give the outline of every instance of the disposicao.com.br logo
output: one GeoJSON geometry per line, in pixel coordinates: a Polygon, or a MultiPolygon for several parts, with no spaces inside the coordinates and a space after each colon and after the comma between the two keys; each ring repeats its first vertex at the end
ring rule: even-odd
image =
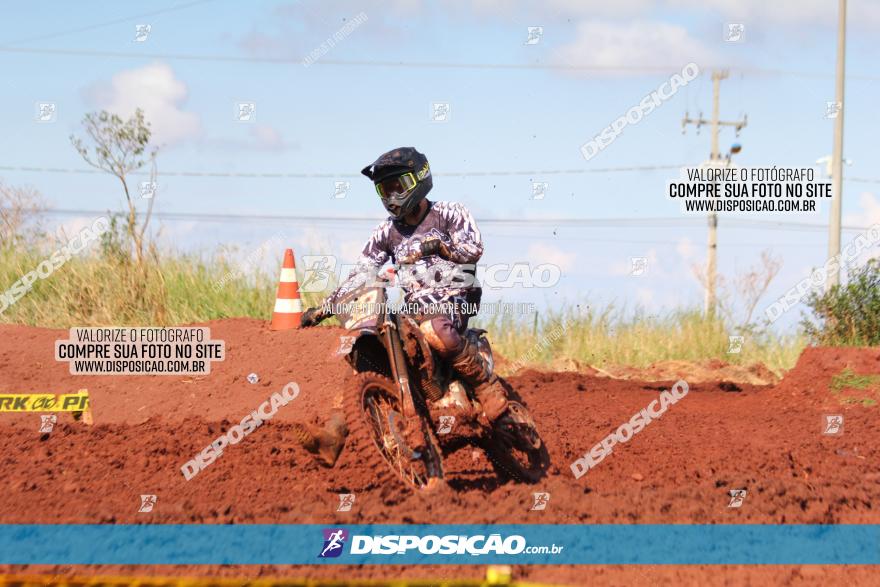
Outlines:
{"type": "MultiPolygon", "coordinates": [[[[499,534],[469,536],[465,535],[428,535],[424,536],[410,535],[352,535],[349,551],[351,555],[405,555],[411,551],[424,555],[477,555],[560,554],[564,547],[555,545],[528,546],[524,537],[520,535],[503,536],[499,534]]],[[[345,529],[323,529],[324,545],[318,558],[338,557],[343,552],[345,543],[349,536],[345,529]]]]}

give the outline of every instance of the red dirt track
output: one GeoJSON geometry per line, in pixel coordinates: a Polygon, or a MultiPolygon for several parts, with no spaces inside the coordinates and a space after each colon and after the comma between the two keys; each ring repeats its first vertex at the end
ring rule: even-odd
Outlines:
{"type": "MultiPolygon", "coordinates": [[[[363,456],[347,449],[333,470],[320,467],[292,440],[291,421],[322,422],[352,376],[347,364],[333,356],[342,330],[327,328],[273,333],[257,320],[235,319],[210,322],[212,338],[225,340],[227,356],[204,378],[173,376],[70,376],[67,364],[54,361],[54,340],[67,337],[67,331],[0,325],[0,393],[70,393],[82,388],[89,389],[95,425],[89,427],[62,413],[52,434],[39,435],[39,415],[0,413],[2,493],[0,523],[587,523],[880,523],[880,458],[874,449],[880,442],[879,408],[841,404],[829,389],[830,378],[848,366],[858,374],[880,374],[880,349],[809,349],[778,386],[760,387],[719,382],[690,385],[690,393],[579,480],[574,478],[568,465],[673,384],[606,379],[583,374],[528,371],[508,379],[529,406],[553,460],[547,477],[535,485],[499,484],[483,452],[464,448],[444,461],[450,487],[427,496],[375,484],[376,474],[362,465],[363,456]],[[291,380],[299,383],[300,396],[189,482],[180,474],[181,465],[291,380]],[[844,414],[843,436],[821,435],[822,414],[844,414]],[[749,492],[741,509],[728,508],[728,489],[746,488],[749,492]],[[550,503],[545,511],[530,511],[533,491],[549,491],[550,503]],[[353,511],[336,513],[337,493],[356,493],[353,511]],[[153,513],[137,513],[140,493],[158,495],[153,513]],[[251,371],[261,376],[258,385],[246,381],[251,371]]],[[[858,584],[876,583],[878,572],[869,567],[522,567],[514,575],[528,581],[564,584],[808,584],[844,580],[858,584]]],[[[0,567],[0,572],[71,574],[210,575],[372,578],[395,577],[476,577],[485,573],[482,567],[97,567],[0,567]]]]}

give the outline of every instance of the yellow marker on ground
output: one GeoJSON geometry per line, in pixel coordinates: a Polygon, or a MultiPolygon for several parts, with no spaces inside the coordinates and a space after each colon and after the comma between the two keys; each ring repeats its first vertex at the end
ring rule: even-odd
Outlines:
{"type": "Polygon", "coordinates": [[[0,412],[82,412],[88,410],[90,406],[88,391],[84,389],[72,394],[0,394],[0,412]]]}

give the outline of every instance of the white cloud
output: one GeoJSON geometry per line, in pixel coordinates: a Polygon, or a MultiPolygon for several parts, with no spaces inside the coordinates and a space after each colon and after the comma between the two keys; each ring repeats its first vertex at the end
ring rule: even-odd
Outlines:
{"type": "Polygon", "coordinates": [[[281,134],[277,129],[271,126],[263,124],[258,124],[252,127],[251,134],[256,142],[258,147],[267,150],[284,150],[290,147],[281,134]]]}
{"type": "Polygon", "coordinates": [[[67,219],[61,222],[54,227],[54,238],[60,242],[65,242],[77,235],[86,227],[91,227],[97,217],[78,216],[67,219]]]}
{"type": "Polygon", "coordinates": [[[689,261],[695,257],[696,251],[694,244],[689,237],[681,237],[676,244],[676,250],[684,261],[689,261]]]}
{"type": "MultiPolygon", "coordinates": [[[[338,45],[351,45],[356,52],[365,40],[387,46],[398,46],[403,40],[418,40],[410,19],[419,17],[418,13],[427,7],[422,0],[387,0],[381,4],[368,5],[359,0],[338,0],[331,2],[320,0],[300,0],[278,5],[270,9],[269,25],[262,23],[238,40],[238,46],[250,55],[273,57],[289,57],[304,58],[351,22],[358,22],[338,45]]],[[[420,18],[429,18],[423,14],[420,18]]]]}
{"type": "Polygon", "coordinates": [[[176,77],[171,67],[163,63],[156,63],[139,68],[123,71],[113,76],[109,84],[102,84],[93,89],[93,98],[97,107],[125,117],[132,115],[137,108],[143,109],[153,132],[152,144],[159,146],[173,144],[200,135],[201,125],[198,115],[183,110],[182,106],[188,95],[187,85],[176,77]]]}
{"type": "Polygon", "coordinates": [[[654,6],[654,0],[616,0],[612,2],[605,0],[544,0],[539,3],[516,0],[458,0],[448,3],[459,8],[468,9],[478,16],[500,16],[504,18],[521,11],[527,11],[530,17],[536,18],[535,25],[541,25],[569,17],[587,16],[594,17],[630,17],[650,11],[654,6]]]}
{"type": "MultiPolygon", "coordinates": [[[[527,2],[520,0],[457,0],[452,6],[467,7],[476,15],[508,17],[526,10],[530,16],[541,17],[542,21],[533,24],[541,25],[567,18],[630,18],[663,12],[674,15],[684,13],[692,17],[708,13],[744,23],[760,27],[770,24],[793,28],[807,24],[833,26],[837,17],[837,2],[829,0],[618,0],[611,2],[604,0],[545,0],[540,3],[527,2]]],[[[880,4],[874,0],[848,2],[848,21],[855,27],[880,26],[880,4]]]]}
{"type": "MultiPolygon", "coordinates": [[[[567,32],[571,21],[602,19],[630,23],[639,18],[648,20],[662,18],[687,22],[687,28],[710,36],[709,45],[721,44],[721,28],[724,22],[740,22],[746,25],[746,39],[751,40],[771,34],[805,35],[804,27],[833,30],[837,16],[837,3],[832,0],[617,0],[544,0],[540,2],[528,2],[524,0],[447,0],[442,3],[442,15],[428,0],[386,0],[379,14],[369,7],[365,11],[370,20],[357,34],[357,38],[398,44],[402,39],[417,40],[413,32],[419,25],[445,18],[453,22],[464,21],[479,24],[494,21],[505,27],[543,26],[547,45],[551,46],[567,32]]],[[[276,6],[272,11],[272,31],[257,27],[238,42],[247,53],[271,56],[292,55],[304,56],[341,26],[344,18],[350,18],[364,9],[363,4],[352,0],[341,0],[331,3],[314,0],[302,0],[276,6]]],[[[875,30],[880,26],[880,3],[875,0],[858,0],[849,3],[848,21],[851,28],[875,30]]],[[[669,35],[669,29],[681,28],[661,22],[647,22],[643,31],[650,33],[653,28],[668,41],[679,44],[683,39],[669,35]]],[[[633,41],[638,48],[645,44],[638,38],[626,36],[618,49],[622,54],[633,41]]],[[[590,54],[574,52],[564,56],[568,62],[577,63],[584,58],[590,59],[590,54]]],[[[686,39],[685,54],[692,48],[706,49],[692,39],[686,39]]],[[[661,53],[658,57],[670,58],[661,42],[650,45],[661,53]]],[[[570,47],[574,49],[591,46],[580,37],[570,47]]],[[[698,61],[698,55],[681,63],[698,61]]],[[[516,34],[525,34],[524,28],[516,34]]]]}
{"type": "Polygon", "coordinates": [[[689,62],[703,63],[715,61],[714,52],[701,42],[691,36],[684,27],[667,23],[643,21],[616,23],[592,20],[578,23],[576,40],[558,49],[556,57],[566,64],[615,68],[626,67],[654,67],[683,66],[689,62]]]}
{"type": "Polygon", "coordinates": [[[610,16],[629,17],[647,13],[655,7],[655,0],[618,0],[611,2],[604,0],[546,0],[540,4],[542,12],[559,13],[563,15],[578,16],[610,16]]]}
{"type": "Polygon", "coordinates": [[[859,196],[859,202],[860,212],[853,214],[847,215],[844,220],[844,224],[852,224],[860,226],[871,226],[880,223],[880,200],[872,192],[862,192],[859,196]]]}
{"type": "MultiPolygon", "coordinates": [[[[730,19],[736,19],[746,25],[746,34],[748,35],[749,24],[765,28],[767,24],[780,25],[793,28],[807,24],[834,27],[837,21],[837,2],[827,0],[667,0],[668,7],[672,9],[702,10],[716,12],[730,19]]],[[[880,3],[873,1],[848,2],[847,19],[852,26],[861,27],[875,27],[880,25],[880,3]]]]}
{"type": "Polygon", "coordinates": [[[567,253],[559,248],[541,243],[534,243],[529,246],[526,255],[529,261],[532,265],[548,263],[558,266],[562,271],[569,271],[573,266],[577,256],[573,253],[567,253]]]}
{"type": "Polygon", "coordinates": [[[190,237],[199,237],[199,231],[204,225],[196,221],[182,220],[172,220],[174,221],[163,220],[160,226],[154,226],[152,230],[157,231],[156,235],[161,237],[163,241],[176,246],[190,237]]]}

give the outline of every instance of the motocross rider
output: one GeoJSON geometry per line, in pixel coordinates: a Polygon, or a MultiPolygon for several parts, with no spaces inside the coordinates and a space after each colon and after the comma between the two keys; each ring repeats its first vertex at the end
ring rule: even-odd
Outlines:
{"type": "MultiPolygon", "coordinates": [[[[468,321],[478,307],[481,291],[475,280],[436,280],[430,276],[452,275],[463,266],[470,273],[484,251],[480,233],[469,211],[460,203],[428,201],[426,197],[432,188],[431,171],[426,157],[411,146],[388,151],[361,171],[372,181],[383,204],[390,216],[376,227],[363,249],[359,261],[346,280],[318,307],[309,309],[302,315],[302,327],[311,327],[330,316],[333,305],[344,296],[375,277],[380,268],[390,259],[395,264],[408,266],[410,273],[398,270],[398,282],[404,293],[406,308],[419,308],[418,312],[409,315],[418,322],[427,342],[474,390],[487,419],[492,423],[506,411],[508,403],[506,392],[475,345],[464,335],[468,321]]],[[[323,430],[299,427],[300,440],[309,451],[316,453],[323,464],[333,466],[344,441],[344,421],[339,414],[334,414],[329,425],[323,430]]]]}

